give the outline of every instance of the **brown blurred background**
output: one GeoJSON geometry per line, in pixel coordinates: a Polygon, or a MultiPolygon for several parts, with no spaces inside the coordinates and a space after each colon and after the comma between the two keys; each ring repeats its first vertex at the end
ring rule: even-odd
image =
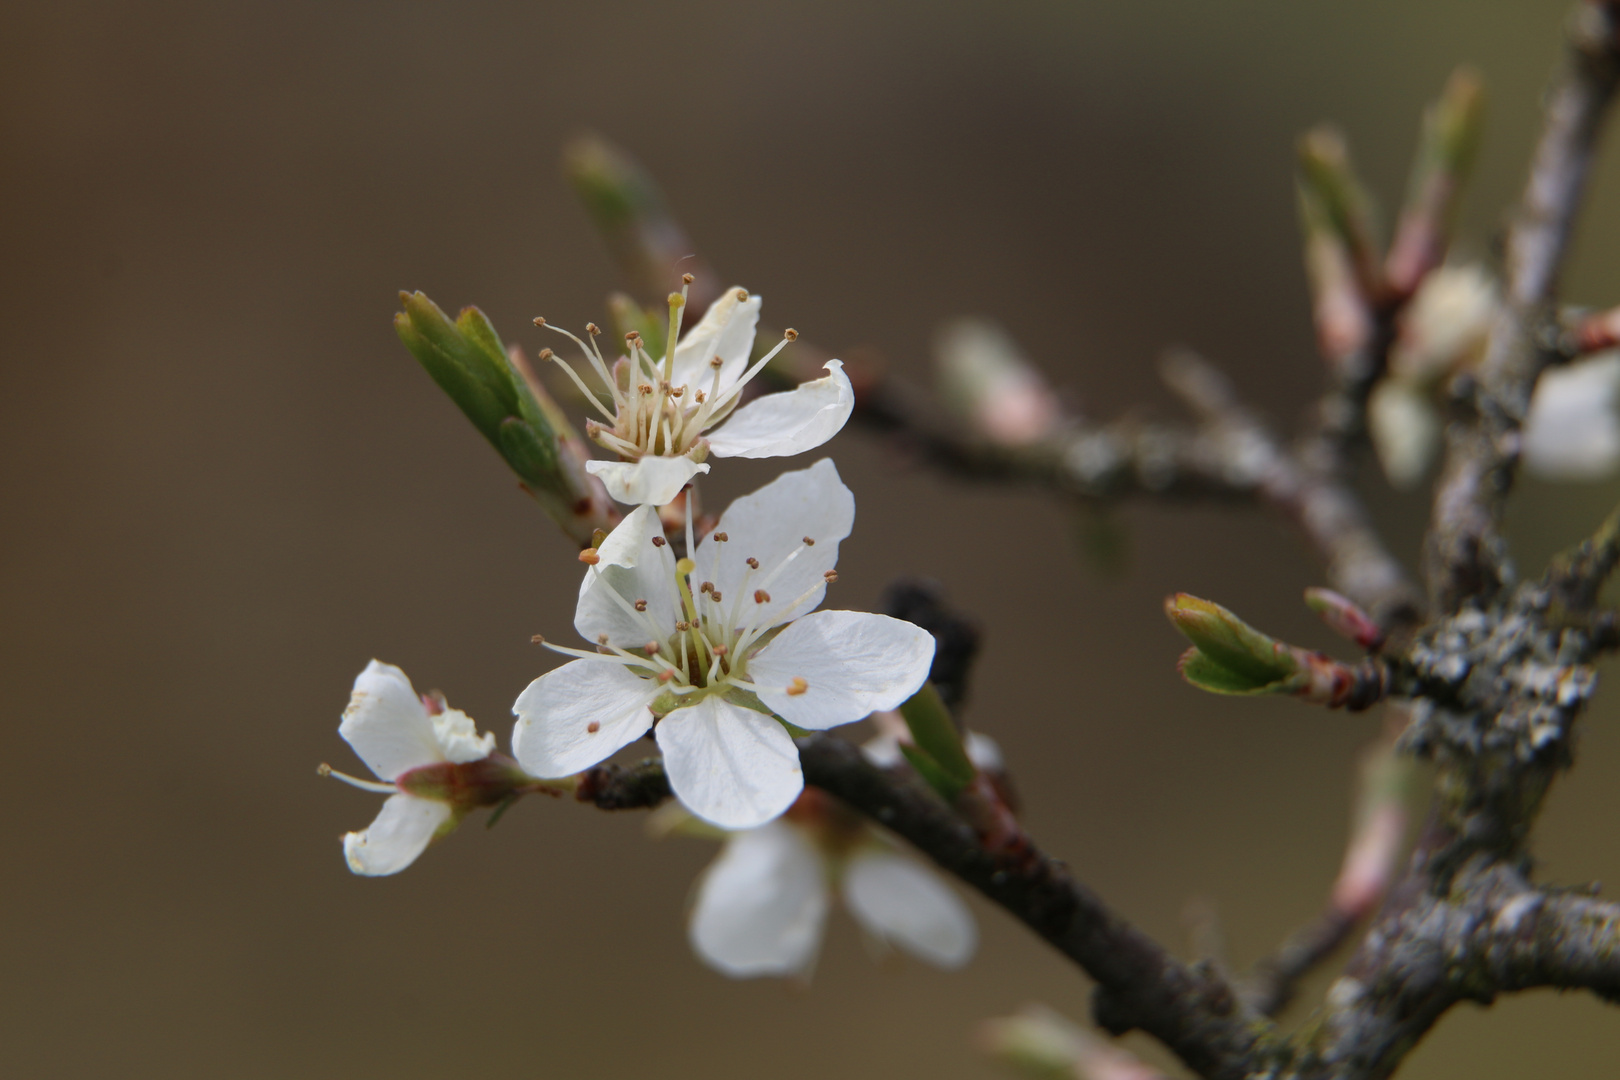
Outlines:
{"type": "MultiPolygon", "coordinates": [[[[971,1024],[1036,998],[1083,1017],[1087,981],[982,902],[983,950],[964,973],[869,962],[849,921],[836,921],[811,988],[726,982],[688,954],[681,905],[711,850],[693,841],[648,842],[641,817],[529,802],[488,833],[475,821],[394,880],[351,878],[335,838],[370,821],[378,800],[314,776],[317,762],[360,769],[334,732],[352,677],[375,655],[446,694],[506,741],[516,692],[552,663],[527,638],[568,631],[578,570],[569,547],[392,335],[395,290],[421,287],[447,308],[478,302],[508,337],[539,348],[531,316],[582,325],[619,282],[558,174],[561,142],[596,129],[639,154],[723,274],[767,297],[767,316],[842,352],[868,346],[920,379],[933,326],[961,312],[997,316],[1081,404],[1098,415],[1167,402],[1151,372],[1161,347],[1187,342],[1228,366],[1260,406],[1290,423],[1319,385],[1293,217],[1291,143],[1306,124],[1336,119],[1387,208],[1399,198],[1420,110],[1459,61],[1478,65],[1491,92],[1490,121],[1465,244],[1481,256],[1519,182],[1566,1],[1474,2],[776,3],[633,4],[11,4],[0,86],[0,304],[6,327],[0,386],[0,654],[9,722],[0,839],[0,1068],[9,1076],[255,1077],[326,1076],[994,1077],[968,1047],[971,1024]]],[[[1032,494],[962,487],[902,466],[888,445],[851,429],[830,446],[861,507],[834,603],[868,607],[896,574],[934,575],[988,631],[969,720],[1004,743],[1039,837],[1129,915],[1180,950],[1188,897],[1217,905],[1235,962],[1247,963],[1318,907],[1340,859],[1351,759],[1377,720],[1201,696],[1179,682],[1160,597],[1179,587],[1234,604],[1266,628],[1330,647],[1297,598],[1318,570],[1288,530],[1259,512],[1131,506],[1116,516],[1131,542],[1122,573],[1087,568],[1071,513],[1032,494]]],[[[1412,1078],[1610,1075],[1620,1057],[1620,1013],[1545,993],[1453,1012],[1408,1064],[1412,1078]]],[[[1611,691],[1590,717],[1582,764],[1555,795],[1538,848],[1551,881],[1620,878],[1617,706],[1611,691]]],[[[1620,165],[1609,144],[1566,283],[1574,301],[1620,301],[1620,165]]],[[[1613,485],[1525,488],[1513,522],[1527,568],[1598,520],[1620,491],[1613,485]]],[[[781,462],[726,464],[706,490],[713,507],[769,478],[781,462]]],[[[1403,555],[1415,552],[1424,498],[1376,496],[1403,555]]]]}

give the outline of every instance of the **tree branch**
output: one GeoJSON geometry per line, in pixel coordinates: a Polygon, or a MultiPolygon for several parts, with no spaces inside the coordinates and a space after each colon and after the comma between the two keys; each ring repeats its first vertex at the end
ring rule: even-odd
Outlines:
{"type": "Polygon", "coordinates": [[[918,783],[870,765],[853,744],[817,734],[797,740],[807,782],[826,791],[897,834],[949,872],[1013,914],[1098,981],[1098,1022],[1116,1035],[1137,1027],[1156,1037],[1203,1077],[1242,1078],[1268,1027],[1248,1011],[1214,968],[1188,968],[1106,906],[1100,898],[1071,877],[1066,867],[1029,844],[1015,855],[996,857],[986,852],[973,831],[931,792],[918,783]]]}
{"type": "Polygon", "coordinates": [[[1507,236],[1505,302],[1492,329],[1477,378],[1460,388],[1476,416],[1472,424],[1456,426],[1449,439],[1447,461],[1435,498],[1425,566],[1431,596],[1439,611],[1454,611],[1465,597],[1489,597],[1512,579],[1512,568],[1498,528],[1505,496],[1511,487],[1519,455],[1519,433],[1537,377],[1556,356],[1556,342],[1539,341],[1534,329],[1549,316],[1557,281],[1590,168],[1599,131],[1620,79],[1620,4],[1585,0],[1573,15],[1565,67],[1546,98],[1542,130],[1519,209],[1507,236]]]}

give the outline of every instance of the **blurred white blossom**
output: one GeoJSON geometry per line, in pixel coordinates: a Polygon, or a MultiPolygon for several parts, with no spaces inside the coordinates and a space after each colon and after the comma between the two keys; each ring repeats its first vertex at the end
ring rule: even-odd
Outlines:
{"type": "Polygon", "coordinates": [[[581,555],[590,564],[580,590],[574,626],[598,651],[547,646],[577,659],[538,678],[517,698],[514,752],[527,771],[544,778],[565,777],[597,764],[653,727],[673,792],[692,813],[722,828],[751,828],[785,811],[804,786],[795,745],[778,717],[803,730],[825,730],[901,704],[925,682],[933,657],[934,639],[923,629],[887,616],[847,611],[815,611],[835,573],[839,543],[853,527],[854,499],[829,459],[806,469],[789,473],[733,503],[688,559],[675,560],[653,506],[642,506],[627,516],[598,549],[581,555]]]}
{"type": "Polygon", "coordinates": [[[1388,373],[1374,390],[1368,404],[1369,433],[1385,475],[1396,488],[1412,488],[1426,476],[1441,450],[1442,422],[1435,395],[1448,375],[1479,361],[1500,298],[1495,280],[1482,266],[1471,265],[1441,267],[1429,274],[1401,316],[1395,343],[1391,347],[1388,373]]]}
{"type": "Polygon", "coordinates": [[[731,977],[808,976],[814,965],[833,896],[839,896],[853,917],[871,937],[943,969],[957,969],[971,958],[978,937],[973,917],[961,899],[935,874],[888,844],[862,819],[817,790],[808,788],[782,818],[755,829],[733,833],[701,881],[688,927],[694,951],[710,966],[731,977]]]}
{"type": "Polygon", "coordinates": [[[1595,480],[1613,474],[1620,465],[1620,419],[1617,415],[1617,402],[1620,398],[1620,352],[1609,352],[1563,367],[1549,368],[1538,380],[1523,430],[1522,462],[1528,471],[1551,480],[1595,480]]]}
{"type": "Polygon", "coordinates": [[[1024,357],[1011,337],[998,325],[982,319],[962,318],[943,325],[935,337],[935,352],[939,373],[941,393],[948,405],[971,422],[982,435],[1003,446],[1021,446],[1051,435],[1059,423],[1061,412],[1058,399],[1038,370],[1024,357]]]}

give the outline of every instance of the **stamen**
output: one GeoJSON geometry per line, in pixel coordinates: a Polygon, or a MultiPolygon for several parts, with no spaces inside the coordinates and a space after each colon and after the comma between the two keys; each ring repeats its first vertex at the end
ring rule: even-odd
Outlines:
{"type": "Polygon", "coordinates": [[[614,663],[629,667],[657,670],[660,665],[651,663],[647,659],[627,653],[610,645],[599,647],[599,651],[590,652],[580,649],[557,645],[547,642],[542,647],[559,654],[586,660],[614,663]]]}
{"type": "Polygon", "coordinates": [[[694,395],[694,403],[700,405],[705,401],[706,396],[703,390],[697,390],[694,395]]]}
{"type": "Polygon", "coordinates": [[[758,558],[748,557],[745,561],[750,568],[757,570],[759,566],[758,558]]]}
{"type": "Polygon", "coordinates": [[[599,336],[601,332],[600,328],[593,322],[591,322],[586,325],[587,332],[593,337],[599,336]]]}
{"type": "Polygon", "coordinates": [[[666,669],[662,671],[656,676],[656,680],[662,684],[666,684],[672,680],[675,674],[674,671],[666,669]]]}
{"type": "MultiPolygon", "coordinates": [[[[696,545],[693,520],[693,505],[695,492],[688,487],[684,492],[684,515],[686,550],[690,555],[696,555],[696,545]]],[[[692,567],[695,571],[695,561],[692,567]]]]}
{"type": "Polygon", "coordinates": [[[718,604],[722,599],[722,593],[717,589],[711,589],[711,599],[718,604]]]}
{"type": "Polygon", "coordinates": [[[656,535],[652,537],[651,543],[656,547],[661,547],[665,546],[667,542],[664,537],[656,535]]]}
{"type": "Polygon", "coordinates": [[[362,780],[331,769],[329,765],[323,763],[317,767],[317,774],[323,777],[336,779],[360,789],[379,793],[394,794],[400,790],[396,784],[362,780]]]}
{"type": "Polygon", "coordinates": [[[790,696],[799,696],[804,694],[809,688],[808,682],[803,677],[795,676],[790,681],[784,691],[790,696]]]}
{"type": "Polygon", "coordinates": [[[802,538],[803,543],[807,546],[814,546],[816,541],[812,538],[808,536],[802,538]]]}
{"type": "Polygon", "coordinates": [[[642,648],[650,658],[659,654],[660,648],[659,642],[655,641],[650,641],[642,648]]]}
{"type": "MultiPolygon", "coordinates": [[[[716,384],[716,398],[709,415],[716,418],[723,408],[736,400],[744,387],[753,378],[790,343],[797,337],[796,331],[789,331],[793,337],[787,336],[757,361],[735,382],[727,390],[723,396],[718,394],[718,388],[716,384]]],[[[718,380],[718,370],[715,379],[718,380]]]]}
{"type": "Polygon", "coordinates": [[[694,280],[694,276],[690,273],[684,273],[681,279],[684,285],[690,285],[694,280]]]}
{"type": "Polygon", "coordinates": [[[714,584],[709,581],[703,581],[700,586],[700,595],[709,593],[714,590],[714,584]]]}
{"type": "Polygon", "coordinates": [[[639,612],[644,612],[647,611],[648,601],[644,599],[638,599],[634,601],[634,608],[639,612]]]}
{"type": "Polygon", "coordinates": [[[608,646],[610,642],[609,635],[605,633],[600,633],[596,639],[598,644],[602,646],[608,646]]]}
{"type": "Polygon", "coordinates": [[[711,650],[717,658],[726,655],[728,651],[727,645],[721,643],[711,645],[711,650]]]}
{"type": "Polygon", "coordinates": [[[604,405],[593,391],[589,389],[581,377],[574,370],[571,365],[559,357],[549,349],[545,349],[538,355],[542,361],[549,360],[554,362],[564,370],[585,398],[593,405],[611,422],[616,422],[616,415],[604,405]]]}
{"type": "Polygon", "coordinates": [[[578,557],[579,561],[588,565],[597,565],[600,561],[600,557],[596,548],[586,548],[581,551],[578,557]]]}
{"type": "Polygon", "coordinates": [[[717,532],[712,534],[714,541],[722,543],[727,542],[729,538],[726,532],[717,532]]]}
{"type": "Polygon", "coordinates": [[[756,589],[753,595],[756,604],[760,604],[769,603],[771,598],[769,593],[762,589],[756,589]]]}
{"type": "MultiPolygon", "coordinates": [[[[535,319],[536,325],[559,333],[573,341],[580,347],[588,362],[595,370],[606,386],[617,409],[623,404],[617,385],[609,373],[606,365],[595,345],[594,337],[599,331],[594,329],[595,324],[588,324],[587,328],[592,338],[590,345],[562,327],[551,326],[542,319],[535,319]]],[[[564,364],[565,369],[584,391],[583,383],[573,371],[571,366],[564,364]]],[[[597,401],[596,396],[587,390],[586,394],[593,401],[597,401]]]]}
{"type": "Polygon", "coordinates": [[[544,644],[545,639],[541,634],[536,634],[531,637],[531,644],[540,645],[544,644]]]}
{"type": "Polygon", "coordinates": [[[600,731],[600,722],[593,720],[587,724],[586,729],[589,734],[594,734],[600,731]]]}
{"type": "Polygon", "coordinates": [[[836,582],[838,579],[838,574],[836,570],[829,570],[824,572],[823,576],[825,581],[830,584],[836,582]]]}

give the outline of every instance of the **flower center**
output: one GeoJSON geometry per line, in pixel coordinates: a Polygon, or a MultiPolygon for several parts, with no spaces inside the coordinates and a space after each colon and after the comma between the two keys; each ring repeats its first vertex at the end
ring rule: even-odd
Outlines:
{"type": "MultiPolygon", "coordinates": [[[[713,356],[701,385],[674,384],[674,354],[692,276],[684,274],[681,292],[670,294],[668,330],[662,360],[652,357],[638,331],[626,334],[626,356],[609,366],[595,341],[601,330],[593,323],[587,325],[587,340],[537,318],[535,324],[562,334],[579,345],[590,368],[609,395],[611,410],[570,364],[546,348],[539,357],[559,364],[587,399],[608,421],[607,425],[591,420],[585,425],[589,438],[631,462],[646,456],[679,456],[694,452],[704,431],[723,420],[736,407],[742,390],[798,333],[787,329],[782,341],[741,375],[729,380],[722,378],[723,359],[713,356]]],[[[739,290],[738,300],[747,300],[747,294],[739,290]]]]}
{"type": "MultiPolygon", "coordinates": [[[[736,588],[723,592],[718,586],[721,547],[732,542],[724,531],[710,536],[711,559],[706,578],[691,557],[676,561],[666,582],[670,606],[677,613],[672,626],[662,626],[650,611],[649,598],[625,596],[592,560],[587,560],[597,588],[605,589],[611,600],[647,631],[643,642],[611,641],[607,634],[599,635],[595,653],[539,642],[554,651],[582,658],[622,663],[637,674],[665,685],[667,695],[652,707],[660,715],[710,694],[757,690],[747,675],[747,660],[789,612],[821,586],[815,586],[786,605],[773,604],[770,590],[783,574],[815,541],[808,536],[771,566],[751,556],[745,560],[747,568],[736,588]]],[[[695,550],[688,503],[688,551],[695,550]]],[[[655,535],[650,542],[656,547],[663,547],[664,537],[655,535]]],[[[836,575],[830,571],[825,576],[830,582],[836,575]]]]}

